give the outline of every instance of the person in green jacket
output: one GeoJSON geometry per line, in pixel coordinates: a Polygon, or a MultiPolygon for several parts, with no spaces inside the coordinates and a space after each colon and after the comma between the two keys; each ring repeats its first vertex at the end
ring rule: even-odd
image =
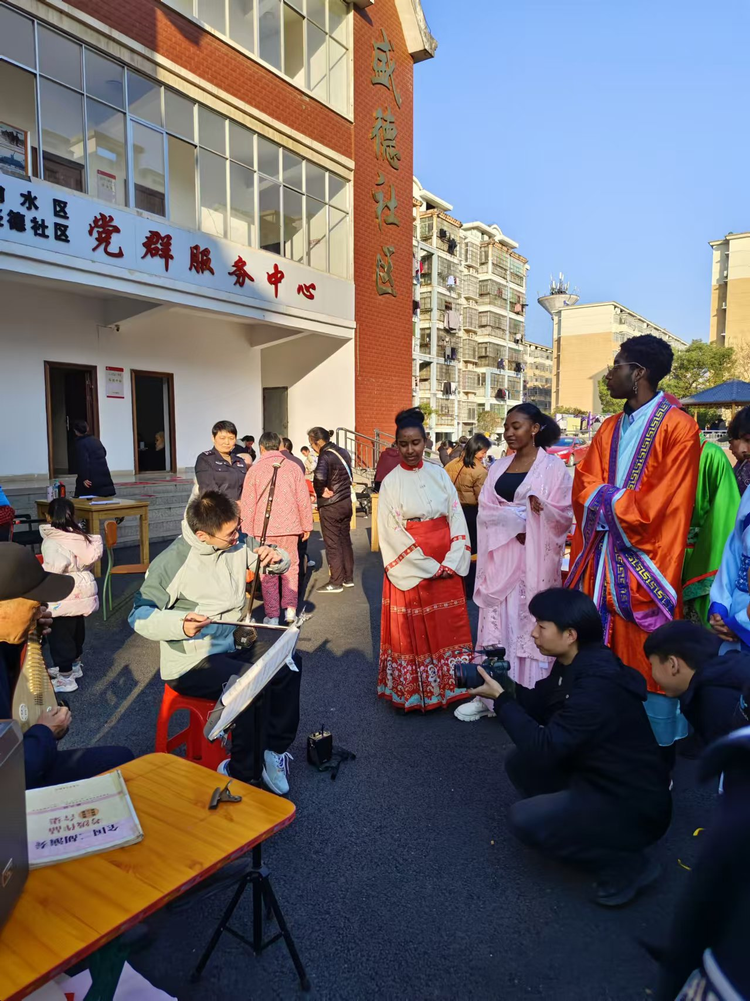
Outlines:
{"type": "Polygon", "coordinates": [[[740,501],[740,495],[733,469],[727,454],[718,444],[708,441],[701,434],[701,453],[695,505],[689,531],[683,571],[683,601],[685,618],[708,625],[708,611],[710,603],[710,590],[719,568],[726,542],[734,528],[740,501]]]}

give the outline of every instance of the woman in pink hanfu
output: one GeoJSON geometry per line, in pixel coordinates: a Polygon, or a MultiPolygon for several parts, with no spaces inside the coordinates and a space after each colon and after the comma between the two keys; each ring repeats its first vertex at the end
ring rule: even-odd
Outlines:
{"type": "MultiPolygon", "coordinates": [[[[476,651],[493,646],[504,646],[511,666],[510,676],[521,685],[531,688],[549,673],[553,660],[541,656],[531,637],[534,621],[528,610],[528,602],[537,592],[561,585],[561,563],[567,536],[572,524],[572,477],[562,461],[545,450],[561,436],[557,423],[533,404],[524,403],[509,410],[505,423],[505,439],[513,451],[493,464],[479,497],[477,570],[474,600],[480,609],[476,651]]],[[[458,719],[470,721],[494,714],[491,702],[476,698],[454,710],[458,719]]]]}

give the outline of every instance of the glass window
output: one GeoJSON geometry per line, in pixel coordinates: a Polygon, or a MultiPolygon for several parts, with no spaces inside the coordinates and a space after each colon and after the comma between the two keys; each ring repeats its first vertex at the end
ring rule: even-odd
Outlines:
{"type": "Polygon", "coordinates": [[[284,256],[296,262],[304,261],[305,253],[303,221],[303,195],[292,189],[284,187],[283,194],[284,222],[284,256]]]}
{"type": "Polygon", "coordinates": [[[347,278],[349,273],[349,218],[347,214],[330,207],[330,269],[331,273],[343,278],[347,278]]]}
{"type": "Polygon", "coordinates": [[[255,162],[254,153],[254,133],[230,121],[229,129],[230,157],[249,167],[254,167],[255,162]]]}
{"type": "Polygon", "coordinates": [[[59,34],[39,24],[38,29],[38,37],[40,72],[78,89],[81,90],[81,66],[82,46],[59,34]]]}
{"type": "Polygon", "coordinates": [[[194,141],[195,137],[195,127],[194,116],[195,102],[185,98],[175,92],[165,88],[164,93],[164,102],[166,126],[167,130],[194,141]]]}
{"type": "Polygon", "coordinates": [[[304,45],[304,18],[288,4],[284,3],[284,74],[298,86],[304,86],[305,78],[304,45]]]}
{"type": "Polygon", "coordinates": [[[229,238],[234,242],[247,246],[255,246],[255,177],[254,172],[236,163],[230,163],[230,229],[229,238]]]}
{"type": "Polygon", "coordinates": [[[123,113],[114,110],[109,106],[89,98],[87,102],[87,138],[89,181],[89,193],[103,201],[119,205],[127,205],[127,181],[125,117],[123,113]]]}
{"type": "Polygon", "coordinates": [[[201,146],[210,148],[221,154],[226,154],[226,119],[199,105],[199,142],[201,146]]]}
{"type": "Polygon", "coordinates": [[[307,15],[325,30],[326,28],[326,0],[307,0],[307,15]]]}
{"type": "Polygon", "coordinates": [[[323,270],[327,270],[327,206],[322,202],[307,196],[307,222],[309,257],[310,266],[323,270]]]}
{"type": "Polygon", "coordinates": [[[315,96],[324,101],[327,99],[327,82],[326,78],[327,64],[327,37],[324,31],[308,20],[307,25],[307,87],[315,96]]]}
{"type": "Polygon", "coordinates": [[[270,177],[275,179],[279,179],[279,147],[258,135],[258,170],[270,177]]]}
{"type": "Polygon", "coordinates": [[[0,54],[31,67],[36,67],[33,31],[33,22],[4,6],[0,6],[0,54]]]}
{"type": "Polygon", "coordinates": [[[348,50],[336,42],[333,38],[329,38],[330,92],[329,100],[332,106],[338,111],[347,112],[349,105],[349,92],[347,66],[348,58],[348,50]]]}
{"type": "Polygon", "coordinates": [[[329,193],[328,199],[330,204],[343,211],[348,211],[348,187],[346,181],[334,174],[328,173],[329,193]]]}
{"type": "Polygon", "coordinates": [[[132,142],[133,172],[135,196],[135,207],[154,214],[165,216],[164,138],[162,133],[139,123],[132,122],[132,142]]]}
{"type": "Polygon", "coordinates": [[[123,97],[123,89],[124,71],[122,66],[86,48],[85,56],[86,93],[90,96],[114,105],[120,109],[124,108],[123,97]]]}
{"type": "Polygon", "coordinates": [[[302,159],[285,150],[283,152],[283,177],[284,183],[300,190],[303,190],[303,163],[302,159]]]}
{"type": "Polygon", "coordinates": [[[187,228],[195,229],[197,225],[196,212],[196,159],[194,146],[175,137],[168,136],[169,193],[169,216],[172,221],[187,228]]]}
{"type": "Polygon", "coordinates": [[[197,0],[197,17],[206,24],[223,34],[226,34],[226,24],[225,5],[224,0],[197,0]]]}
{"type": "Polygon", "coordinates": [[[193,0],[169,0],[169,4],[179,12],[185,16],[190,17],[194,17],[194,7],[193,0]]]}
{"type": "Polygon", "coordinates": [[[255,5],[254,0],[229,0],[229,37],[238,44],[250,51],[255,52],[254,9],[255,5]]]}
{"type": "Polygon", "coordinates": [[[308,161],[306,170],[307,180],[306,193],[322,201],[326,201],[326,173],[324,169],[308,161]]]}
{"type": "Polygon", "coordinates": [[[337,41],[344,45],[347,45],[347,18],[348,8],[344,0],[329,0],[329,32],[337,41]]]}
{"type": "Polygon", "coordinates": [[[260,233],[259,245],[261,249],[277,254],[281,254],[280,184],[263,177],[259,177],[259,199],[260,233]]]}
{"type": "MultiPolygon", "coordinates": [[[[28,132],[31,149],[30,173],[38,176],[38,151],[36,117],[36,75],[0,60],[0,122],[28,132]]],[[[26,172],[25,151],[22,147],[16,147],[16,137],[11,133],[0,149],[0,166],[22,173],[26,172]]]]}
{"type": "Polygon", "coordinates": [[[205,232],[221,237],[226,236],[227,198],[226,160],[205,150],[201,150],[199,155],[200,165],[200,228],[205,232]]]}
{"type": "Polygon", "coordinates": [[[259,0],[259,40],[258,53],[261,58],[277,69],[281,70],[281,13],[280,8],[281,0],[259,0]]]}
{"type": "Polygon", "coordinates": [[[128,70],[127,78],[128,84],[128,101],[130,114],[157,125],[162,126],[161,95],[161,86],[128,70]]]}
{"type": "Polygon", "coordinates": [[[41,79],[42,144],[44,159],[44,179],[78,191],[85,191],[84,165],[83,110],[81,95],[52,81],[41,79]]]}

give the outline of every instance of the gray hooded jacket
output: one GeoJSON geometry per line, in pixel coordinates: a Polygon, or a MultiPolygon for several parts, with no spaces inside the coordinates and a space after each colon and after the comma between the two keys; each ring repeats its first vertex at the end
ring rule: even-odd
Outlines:
{"type": "MultiPolygon", "coordinates": [[[[192,639],[185,635],[183,623],[186,613],[195,611],[212,619],[223,619],[231,622],[241,620],[245,612],[247,570],[256,570],[258,560],[253,551],[259,545],[254,539],[241,536],[239,542],[224,551],[198,539],[184,520],[181,535],[151,563],[141,590],[136,594],[129,620],[131,627],[140,635],[160,642],[160,670],[162,679],[168,682],[181,676],[210,655],[234,651],[234,626],[215,624],[208,626],[192,639]]],[[[290,558],[284,550],[277,549],[282,562],[270,565],[267,572],[281,574],[290,568],[290,558]]]]}

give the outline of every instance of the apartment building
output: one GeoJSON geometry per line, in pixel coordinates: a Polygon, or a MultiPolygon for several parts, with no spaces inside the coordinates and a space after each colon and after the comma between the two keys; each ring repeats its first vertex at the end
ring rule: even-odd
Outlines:
{"type": "Polygon", "coordinates": [[[676,350],[684,349],[688,344],[670,332],[615,301],[563,306],[551,312],[553,323],[553,411],[560,412],[573,407],[596,413],[600,410],[598,384],[623,342],[634,335],[650,334],[663,338],[676,350]]]}
{"type": "Polygon", "coordinates": [[[412,171],[414,65],[436,51],[418,0],[381,0],[369,7],[338,0],[0,0],[0,343],[0,424],[25,429],[22,436],[7,435],[0,453],[0,476],[63,475],[76,471],[71,426],[82,417],[103,440],[113,472],[141,472],[158,439],[160,471],[190,469],[217,419],[232,419],[243,434],[275,429],[301,443],[310,425],[353,427],[366,434],[392,425],[394,413],[411,398],[412,243],[407,221],[412,171]]]}
{"type": "Polygon", "coordinates": [[[710,329],[710,341],[728,347],[739,348],[750,344],[750,232],[727,234],[722,240],[710,242],[713,256],[712,267],[712,291],[710,329]]]}
{"type": "Polygon", "coordinates": [[[533,403],[546,413],[550,412],[552,406],[553,360],[553,347],[526,340],[525,347],[525,400],[533,403]]]}
{"type": "Polygon", "coordinates": [[[526,277],[529,262],[517,252],[518,244],[505,235],[499,226],[477,222],[463,223],[452,215],[452,204],[426,190],[414,177],[414,402],[428,404],[433,412],[429,423],[435,437],[454,439],[474,432],[479,414],[485,410],[495,411],[502,420],[508,408],[524,399],[526,277]]]}

